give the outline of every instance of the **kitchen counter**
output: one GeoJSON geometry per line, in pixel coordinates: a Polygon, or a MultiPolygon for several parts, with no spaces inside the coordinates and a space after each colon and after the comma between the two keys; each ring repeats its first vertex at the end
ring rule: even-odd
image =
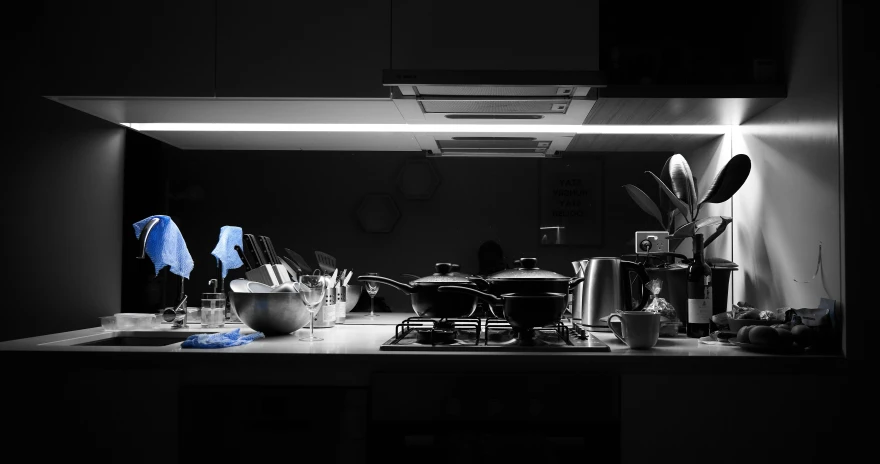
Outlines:
{"type": "MultiPolygon", "coordinates": [[[[407,313],[383,313],[379,318],[373,319],[358,315],[350,316],[344,324],[329,328],[315,329],[315,333],[325,340],[309,343],[298,340],[299,331],[287,336],[276,336],[259,339],[247,345],[220,349],[182,349],[179,343],[165,346],[137,347],[107,346],[70,346],[75,344],[109,338],[113,334],[98,328],[86,329],[0,343],[0,352],[61,353],[67,355],[126,356],[131,360],[155,354],[174,354],[187,364],[205,364],[221,356],[224,363],[241,363],[252,366],[266,362],[282,362],[286,365],[305,365],[318,361],[323,367],[334,363],[359,370],[367,377],[372,369],[387,368],[418,356],[420,366],[440,366],[452,359],[457,369],[468,366],[483,369],[487,357],[492,359],[492,366],[512,366],[516,363],[533,362],[543,368],[562,367],[589,370],[599,369],[626,372],[669,372],[699,368],[706,372],[740,370],[773,372],[781,370],[832,370],[845,366],[844,357],[823,355],[780,355],[753,353],[734,346],[704,344],[683,335],[673,338],[661,338],[652,350],[633,350],[617,340],[612,333],[596,332],[592,333],[611,348],[609,352],[541,352],[531,351],[451,352],[447,351],[429,352],[380,351],[379,346],[394,336],[394,326],[411,314],[407,313]],[[306,358],[301,355],[320,355],[306,358]]],[[[202,329],[196,323],[185,329],[160,328],[153,331],[177,334],[218,332],[241,328],[243,334],[254,332],[241,323],[228,325],[219,329],[202,329]]],[[[174,363],[168,358],[163,356],[163,362],[174,363]]]]}
{"type": "MultiPolygon", "coordinates": [[[[203,445],[222,438],[214,426],[198,427],[220,412],[236,416],[235,437],[240,443],[297,442],[296,456],[312,462],[374,462],[392,455],[415,452],[425,439],[448,451],[444,443],[466,443],[471,438],[520,445],[526,450],[555,449],[559,458],[542,462],[570,462],[589,450],[591,458],[605,462],[645,462],[669,447],[669,434],[648,432],[658,419],[678,440],[686,429],[687,441],[705,443],[753,427],[751,416],[730,415],[708,427],[693,427],[701,414],[715,415],[726,392],[778,396],[778,403],[811,405],[776,416],[776,429],[797,431],[798,448],[781,450],[772,441],[758,442],[766,456],[797,461],[838,449],[816,447],[827,442],[826,430],[839,430],[848,392],[846,359],[833,356],[754,354],[732,346],[708,345],[683,337],[661,339],[653,350],[630,350],[608,333],[593,334],[610,346],[610,352],[416,352],[380,351],[379,346],[394,335],[394,326],[410,313],[384,313],[375,320],[356,315],[334,328],[315,329],[325,340],[312,343],[298,341],[297,334],[260,339],[244,346],[219,349],[181,349],[179,344],[149,347],[70,346],[113,336],[99,327],[0,343],[0,359],[8,379],[4,391],[18,428],[8,440],[35,451],[34,460],[67,459],[105,455],[110,462],[191,462],[197,460],[250,459],[251,448],[203,445]],[[527,436],[507,425],[518,422],[558,426],[529,429],[527,436]],[[130,440],[130,436],[157,437],[160,430],[162,440],[149,439],[150,446],[130,440]],[[58,446],[40,446],[46,433],[58,446]],[[828,427],[802,427],[808,421],[818,421],[828,427]],[[595,443],[617,444],[596,449],[595,443]],[[337,450],[334,460],[326,451],[337,450]]],[[[249,329],[239,323],[219,329],[156,329],[156,335],[249,329]]],[[[440,462],[451,462],[455,456],[440,456],[440,462]]]]}

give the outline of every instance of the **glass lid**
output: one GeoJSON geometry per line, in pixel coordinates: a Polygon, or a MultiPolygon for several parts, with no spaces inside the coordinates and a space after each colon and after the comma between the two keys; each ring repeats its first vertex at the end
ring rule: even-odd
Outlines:
{"type": "Polygon", "coordinates": [[[490,275],[488,278],[491,280],[514,280],[518,279],[527,280],[569,281],[571,278],[555,272],[538,268],[536,258],[520,258],[520,268],[503,270],[490,275]]]}
{"type": "Polygon", "coordinates": [[[472,283],[470,280],[458,273],[452,272],[453,265],[449,263],[437,263],[435,266],[435,273],[429,276],[422,277],[409,283],[412,285],[439,283],[446,284],[468,284],[472,283]]]}

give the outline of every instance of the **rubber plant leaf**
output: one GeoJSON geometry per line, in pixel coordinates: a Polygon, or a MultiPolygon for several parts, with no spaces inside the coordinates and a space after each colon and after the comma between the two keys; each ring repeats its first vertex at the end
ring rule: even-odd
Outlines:
{"type": "MultiPolygon", "coordinates": [[[[675,206],[670,202],[664,193],[662,187],[658,187],[658,206],[662,211],[668,215],[672,212],[676,210],[675,206]]],[[[669,172],[670,156],[665,162],[660,172],[660,178],[666,188],[671,189],[671,178],[669,172]]]]}
{"type": "Polygon", "coordinates": [[[732,222],[732,218],[724,216],[720,216],[722,222],[718,226],[713,234],[706,238],[704,242],[704,249],[710,245],[713,241],[725,231],[728,225],[732,222]]]}
{"type": "Polygon", "coordinates": [[[641,209],[653,217],[663,226],[663,219],[660,210],[653,200],[639,188],[631,184],[627,184],[623,186],[631,197],[641,209]]]}
{"type": "Polygon", "coordinates": [[[708,227],[720,224],[726,220],[730,221],[732,219],[728,217],[722,216],[714,216],[702,219],[695,222],[695,231],[705,227],[708,227]]]}
{"type": "Polygon", "coordinates": [[[672,238],[682,238],[693,237],[696,229],[696,222],[690,222],[680,227],[673,233],[672,238]]]}
{"type": "Polygon", "coordinates": [[[687,162],[683,156],[679,154],[675,154],[670,158],[669,171],[671,180],[672,190],[677,198],[688,205],[690,211],[695,215],[686,218],[691,221],[696,220],[696,208],[698,204],[695,185],[692,172],[687,162]]]}
{"type": "Polygon", "coordinates": [[[666,186],[659,177],[657,177],[653,172],[647,171],[645,172],[651,174],[656,181],[660,187],[662,191],[670,201],[678,210],[683,216],[686,220],[690,218],[690,210],[687,204],[683,202],[668,188],[666,186]]]}
{"type": "Polygon", "coordinates": [[[751,162],[749,157],[744,154],[737,154],[727,163],[717,175],[699,203],[721,203],[731,198],[741,187],[747,179],[749,175],[751,167],[751,162]]]}
{"type": "Polygon", "coordinates": [[[675,222],[675,218],[681,213],[678,209],[673,209],[668,216],[668,222],[665,229],[669,234],[673,233],[675,228],[674,226],[675,222]]]}

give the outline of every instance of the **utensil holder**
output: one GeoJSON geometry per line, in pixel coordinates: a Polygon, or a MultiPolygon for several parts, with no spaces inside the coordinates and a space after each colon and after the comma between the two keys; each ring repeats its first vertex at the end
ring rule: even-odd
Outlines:
{"type": "Polygon", "coordinates": [[[336,307],[337,300],[336,287],[325,288],[325,297],[318,310],[313,316],[313,323],[315,328],[320,328],[333,327],[336,322],[336,307]]]}
{"type": "Polygon", "coordinates": [[[346,309],[347,292],[347,288],[343,286],[339,286],[335,288],[337,294],[336,309],[336,324],[344,324],[346,317],[347,312],[346,309]]]}
{"type": "Polygon", "coordinates": [[[263,265],[246,272],[246,279],[274,287],[280,284],[278,275],[275,268],[271,265],[263,265]]]}

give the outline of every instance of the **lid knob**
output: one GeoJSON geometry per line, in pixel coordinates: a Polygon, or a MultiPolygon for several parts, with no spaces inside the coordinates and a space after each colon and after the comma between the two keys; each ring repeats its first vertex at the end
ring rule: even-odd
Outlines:
{"type": "Polygon", "coordinates": [[[526,269],[537,269],[536,264],[537,266],[537,259],[535,258],[521,258],[520,261],[521,268],[526,269]]]}
{"type": "Polygon", "coordinates": [[[451,271],[455,272],[456,271],[460,270],[461,266],[458,264],[451,264],[451,271]]]}
{"type": "Polygon", "coordinates": [[[436,263],[435,265],[435,269],[437,272],[437,274],[448,274],[452,269],[453,264],[447,263],[436,263]]]}

